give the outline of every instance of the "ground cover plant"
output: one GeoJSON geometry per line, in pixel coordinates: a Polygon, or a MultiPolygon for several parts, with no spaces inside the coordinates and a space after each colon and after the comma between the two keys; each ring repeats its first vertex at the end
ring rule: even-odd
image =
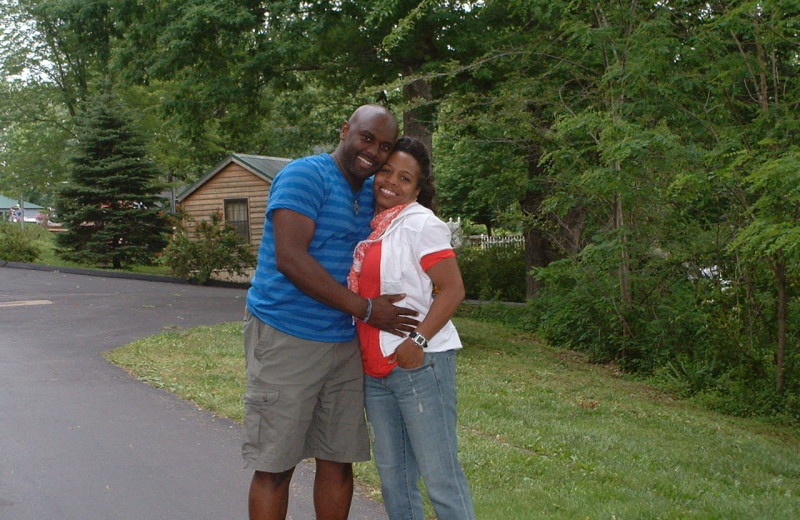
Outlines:
{"type": "MultiPolygon", "coordinates": [[[[674,396],[624,376],[614,365],[591,364],[583,354],[551,348],[524,331],[504,324],[461,317],[456,320],[465,348],[459,357],[459,437],[462,462],[473,490],[477,516],[481,519],[752,519],[756,518],[789,519],[800,518],[800,438],[796,429],[755,419],[737,418],[709,412],[674,396]]],[[[199,406],[241,422],[244,369],[240,322],[185,330],[169,330],[108,352],[106,357],[142,380],[195,402],[199,406]]],[[[357,465],[357,479],[366,488],[377,489],[377,477],[371,462],[357,465]]]]}

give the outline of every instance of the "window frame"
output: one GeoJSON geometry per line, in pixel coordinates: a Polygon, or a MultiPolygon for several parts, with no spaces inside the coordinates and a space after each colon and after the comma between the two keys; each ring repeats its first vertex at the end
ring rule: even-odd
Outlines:
{"type": "Polygon", "coordinates": [[[231,225],[234,229],[237,235],[241,237],[249,244],[251,238],[250,227],[249,199],[246,197],[238,197],[236,198],[223,199],[223,217],[226,223],[231,225]],[[234,217],[238,216],[236,213],[237,206],[243,209],[244,220],[233,220],[229,217],[234,217]]]}

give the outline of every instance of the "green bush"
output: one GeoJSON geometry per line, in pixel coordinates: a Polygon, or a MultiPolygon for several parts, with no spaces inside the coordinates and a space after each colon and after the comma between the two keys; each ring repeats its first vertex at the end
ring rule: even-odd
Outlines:
{"type": "Polygon", "coordinates": [[[181,224],[163,254],[166,263],[175,275],[185,279],[196,280],[203,283],[209,280],[214,272],[219,271],[240,275],[245,274],[246,269],[255,266],[257,258],[250,248],[235,231],[233,227],[226,223],[219,214],[212,214],[210,220],[204,220],[197,224],[193,240],[181,224]]]}
{"type": "Polygon", "coordinates": [[[35,262],[41,256],[41,249],[37,243],[39,239],[42,230],[38,226],[27,224],[23,229],[18,223],[0,222],[0,260],[4,261],[23,262],[35,262]]]}
{"type": "MultiPolygon", "coordinates": [[[[737,269],[718,262],[701,262],[696,265],[719,265],[724,277],[697,276],[689,260],[643,254],[632,258],[629,279],[631,283],[630,302],[622,302],[619,285],[619,251],[602,244],[588,246],[575,258],[561,260],[536,270],[537,279],[545,283],[537,298],[529,302],[530,318],[537,333],[554,346],[586,352],[595,362],[615,362],[624,370],[653,378],[655,383],[712,409],[739,416],[763,415],[781,417],[796,421],[800,418],[800,353],[789,346],[785,359],[785,394],[777,393],[775,357],[777,324],[774,297],[766,269],[749,271],[747,280],[734,278],[737,269]]],[[[800,315],[800,300],[794,299],[789,302],[787,345],[796,345],[799,339],[796,316],[800,315]]]]}
{"type": "Polygon", "coordinates": [[[492,246],[484,248],[472,246],[466,246],[459,248],[457,252],[459,265],[464,282],[467,299],[524,302],[526,289],[524,252],[521,246],[513,244],[492,246]]]}
{"type": "Polygon", "coordinates": [[[593,276],[590,270],[577,268],[569,259],[552,262],[548,267],[537,271],[537,277],[544,282],[544,287],[539,293],[539,297],[530,302],[530,310],[538,324],[537,331],[552,344],[559,347],[583,351],[589,354],[592,360],[598,362],[619,361],[621,352],[625,347],[622,343],[623,339],[619,333],[620,321],[614,307],[605,298],[613,281],[604,276],[593,276]]]}

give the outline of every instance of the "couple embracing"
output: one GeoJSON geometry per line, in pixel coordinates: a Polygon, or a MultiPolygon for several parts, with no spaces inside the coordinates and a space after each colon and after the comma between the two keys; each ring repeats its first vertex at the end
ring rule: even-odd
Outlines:
{"type": "Polygon", "coordinates": [[[364,408],[372,430],[373,450],[389,519],[425,519],[418,482],[421,476],[439,520],[474,519],[470,490],[457,457],[455,353],[462,346],[450,318],[464,297],[463,283],[450,242],[449,228],[431,212],[434,192],[428,151],[422,143],[410,138],[397,139],[398,124],[392,112],[378,105],[363,105],[342,126],[336,151],[293,161],[275,177],[270,193],[257,269],[248,292],[244,331],[247,382],[243,452],[246,467],[254,470],[249,497],[250,519],[284,519],[287,513],[290,480],[295,467],[303,458],[315,458],[314,502],[317,519],[346,520],[353,495],[352,462],[369,460],[370,450],[364,408]]]}

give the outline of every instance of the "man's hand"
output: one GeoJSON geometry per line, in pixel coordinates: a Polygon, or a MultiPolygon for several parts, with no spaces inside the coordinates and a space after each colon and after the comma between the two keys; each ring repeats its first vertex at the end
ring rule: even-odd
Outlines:
{"type": "Polygon", "coordinates": [[[398,336],[403,336],[412,331],[417,327],[419,320],[412,318],[418,315],[418,312],[412,309],[393,305],[394,302],[404,299],[406,294],[398,294],[396,295],[382,295],[373,299],[373,306],[371,315],[368,324],[379,329],[386,331],[398,336]]]}
{"type": "Polygon", "coordinates": [[[405,339],[395,351],[394,358],[398,366],[404,369],[412,369],[419,368],[424,363],[424,352],[422,348],[409,339],[405,339]]]}

